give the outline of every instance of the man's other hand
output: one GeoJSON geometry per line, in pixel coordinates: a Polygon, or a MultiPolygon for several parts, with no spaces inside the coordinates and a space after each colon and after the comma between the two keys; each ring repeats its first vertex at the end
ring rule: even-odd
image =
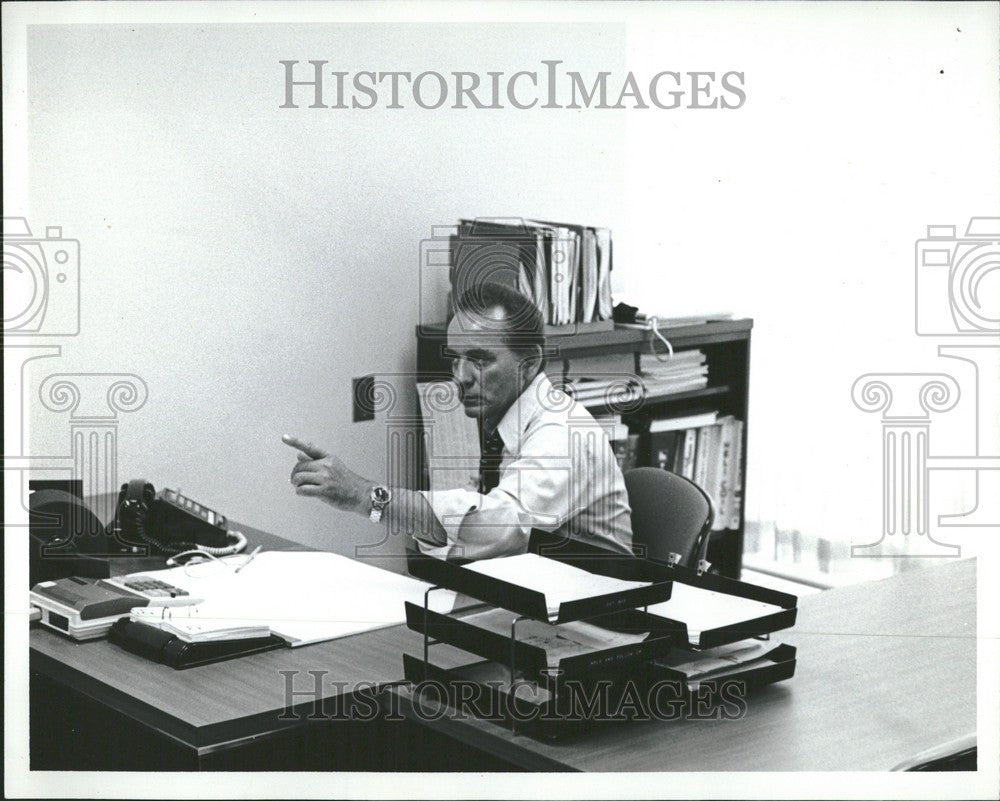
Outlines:
{"type": "Polygon", "coordinates": [[[290,481],[298,495],[318,498],[339,509],[367,515],[370,508],[370,491],[373,484],[349,470],[339,458],[312,444],[289,435],[283,435],[282,442],[299,451],[296,464],[292,468],[290,481]]]}

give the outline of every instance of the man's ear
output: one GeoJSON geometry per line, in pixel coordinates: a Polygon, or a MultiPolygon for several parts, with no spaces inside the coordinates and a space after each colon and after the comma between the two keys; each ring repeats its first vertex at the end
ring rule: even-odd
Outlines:
{"type": "Polygon", "coordinates": [[[522,385],[526,387],[539,371],[542,359],[542,350],[539,346],[535,345],[525,350],[521,358],[519,366],[522,385]]]}

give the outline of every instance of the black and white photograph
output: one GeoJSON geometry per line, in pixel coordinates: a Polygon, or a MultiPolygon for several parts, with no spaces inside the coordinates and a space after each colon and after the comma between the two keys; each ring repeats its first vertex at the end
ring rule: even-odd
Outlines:
{"type": "Polygon", "coordinates": [[[12,798],[1000,798],[1000,5],[982,2],[484,2],[2,2],[4,382],[5,796],[12,798]]]}

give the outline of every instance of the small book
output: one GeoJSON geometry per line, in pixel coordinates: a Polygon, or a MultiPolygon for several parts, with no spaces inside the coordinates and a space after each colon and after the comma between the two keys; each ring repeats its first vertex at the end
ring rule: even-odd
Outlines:
{"type": "Polygon", "coordinates": [[[698,429],[694,428],[690,428],[684,432],[685,436],[683,447],[683,451],[680,451],[681,464],[679,473],[685,478],[693,481],[694,475],[694,470],[698,433],[698,429]]]}

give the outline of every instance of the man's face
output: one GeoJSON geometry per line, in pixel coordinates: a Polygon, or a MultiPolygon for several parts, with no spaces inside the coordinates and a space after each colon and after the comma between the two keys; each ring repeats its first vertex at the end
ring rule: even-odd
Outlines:
{"type": "Polygon", "coordinates": [[[480,418],[488,429],[494,429],[523,389],[520,378],[523,373],[524,355],[516,353],[502,341],[503,310],[493,309],[484,318],[463,314],[457,315],[448,326],[447,343],[454,376],[462,391],[462,400],[466,415],[480,418]]]}

